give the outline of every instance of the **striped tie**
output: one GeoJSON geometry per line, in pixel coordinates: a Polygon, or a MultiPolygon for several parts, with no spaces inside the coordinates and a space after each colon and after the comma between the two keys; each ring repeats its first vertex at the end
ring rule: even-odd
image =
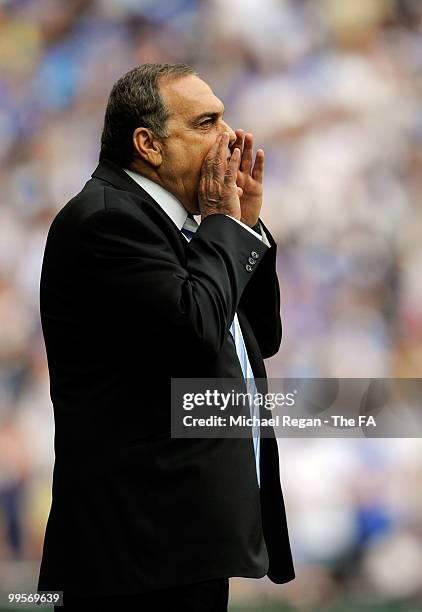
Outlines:
{"type": "MultiPolygon", "coordinates": [[[[249,360],[246,347],[237,314],[236,312],[230,328],[230,331],[234,340],[237,354],[239,360],[246,385],[246,389],[252,399],[256,397],[257,391],[254,379],[254,375],[249,360]]],[[[260,430],[259,424],[252,427],[253,442],[258,484],[260,487],[260,469],[259,465],[260,453],[260,430]]],[[[181,231],[189,242],[199,226],[191,214],[188,214],[188,216],[181,230],[181,231]]],[[[255,422],[259,417],[259,408],[252,400],[252,406],[250,403],[250,412],[255,422]]]]}
{"type": "Polygon", "coordinates": [[[189,242],[197,230],[199,226],[192,215],[189,213],[181,230],[183,234],[184,234],[189,242]]]}

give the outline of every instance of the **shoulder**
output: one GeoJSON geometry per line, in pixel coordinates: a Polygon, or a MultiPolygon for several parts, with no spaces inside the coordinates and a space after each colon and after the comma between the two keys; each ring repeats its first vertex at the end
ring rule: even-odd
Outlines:
{"type": "Polygon", "coordinates": [[[138,193],[117,187],[105,181],[94,178],[87,182],[83,189],[62,208],[53,220],[48,232],[46,248],[46,255],[51,260],[69,259],[75,263],[80,257],[85,258],[87,253],[96,248],[105,246],[113,251],[117,250],[124,253],[137,251],[141,248],[152,250],[166,250],[170,247],[180,257],[184,257],[183,242],[179,231],[172,221],[154,200],[143,196],[142,192],[138,193]]]}
{"type": "MultiPolygon", "coordinates": [[[[145,198],[138,194],[118,188],[96,178],[92,178],[85,185],[81,191],[62,207],[52,221],[48,234],[57,234],[78,233],[84,228],[102,219],[125,219],[129,222],[137,222],[147,225],[151,224],[152,218],[157,217],[155,210],[156,206],[145,198]]],[[[160,220],[160,215],[158,215],[158,224],[160,220]]],[[[153,219],[156,225],[157,219],[153,219]]]]}

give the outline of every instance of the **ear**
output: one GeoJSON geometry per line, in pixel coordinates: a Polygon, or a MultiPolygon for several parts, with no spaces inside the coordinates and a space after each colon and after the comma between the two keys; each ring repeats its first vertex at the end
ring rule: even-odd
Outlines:
{"type": "Polygon", "coordinates": [[[161,166],[162,161],[162,150],[160,141],[155,137],[152,131],[147,128],[140,127],[135,129],[133,136],[133,143],[135,148],[142,160],[155,167],[161,166]]]}

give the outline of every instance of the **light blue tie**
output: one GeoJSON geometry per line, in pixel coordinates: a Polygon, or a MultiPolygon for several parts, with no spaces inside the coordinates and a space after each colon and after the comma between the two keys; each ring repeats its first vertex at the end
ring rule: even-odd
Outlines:
{"type": "MultiPolygon", "coordinates": [[[[246,347],[237,314],[236,312],[230,328],[230,331],[234,340],[237,354],[241,367],[247,390],[252,400],[256,397],[257,391],[254,379],[254,375],[249,360],[246,347]]],[[[258,484],[260,487],[260,469],[259,465],[260,453],[260,429],[259,424],[252,427],[253,442],[255,457],[256,469],[258,484]]],[[[189,214],[181,230],[189,242],[199,226],[192,216],[189,214]]],[[[256,422],[259,418],[259,406],[255,406],[255,402],[253,400],[250,409],[251,416],[256,422]]]]}

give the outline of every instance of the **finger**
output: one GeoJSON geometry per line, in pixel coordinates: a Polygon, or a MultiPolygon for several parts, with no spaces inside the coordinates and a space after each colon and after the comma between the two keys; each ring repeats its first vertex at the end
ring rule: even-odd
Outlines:
{"type": "Polygon", "coordinates": [[[256,156],[254,166],[252,172],[252,177],[259,182],[262,183],[264,174],[264,151],[261,149],[259,149],[256,154],[256,156]]]}
{"type": "Polygon", "coordinates": [[[216,139],[216,140],[209,150],[206,156],[204,161],[213,161],[217,158],[220,159],[226,159],[227,154],[221,155],[224,145],[227,149],[227,145],[229,138],[228,132],[222,132],[216,139]]]}
{"type": "Polygon", "coordinates": [[[220,133],[222,134],[219,134],[214,143],[210,148],[205,158],[205,160],[209,159],[213,159],[216,155],[222,139],[224,133],[220,133]]]}
{"type": "Polygon", "coordinates": [[[235,184],[236,179],[241,159],[241,153],[239,148],[235,148],[230,158],[227,169],[225,175],[225,181],[227,185],[235,184]]]}
{"type": "Polygon", "coordinates": [[[243,195],[243,189],[241,187],[237,187],[237,193],[240,199],[243,195]]]}
{"type": "Polygon", "coordinates": [[[240,167],[241,171],[250,174],[252,165],[253,143],[253,135],[250,133],[245,134],[244,143],[243,153],[240,167]]]}
{"type": "Polygon", "coordinates": [[[208,171],[213,175],[219,177],[222,181],[226,170],[227,151],[229,139],[229,135],[228,132],[222,132],[210,149],[204,161],[208,171]]]}
{"type": "Polygon", "coordinates": [[[232,146],[231,147],[232,152],[236,147],[240,149],[241,153],[243,153],[244,141],[244,130],[240,129],[236,129],[235,132],[236,136],[236,140],[232,146]]]}
{"type": "Polygon", "coordinates": [[[236,183],[241,186],[243,185],[241,184],[245,182],[245,181],[243,173],[239,170],[238,170],[236,179],[236,183]]]}

